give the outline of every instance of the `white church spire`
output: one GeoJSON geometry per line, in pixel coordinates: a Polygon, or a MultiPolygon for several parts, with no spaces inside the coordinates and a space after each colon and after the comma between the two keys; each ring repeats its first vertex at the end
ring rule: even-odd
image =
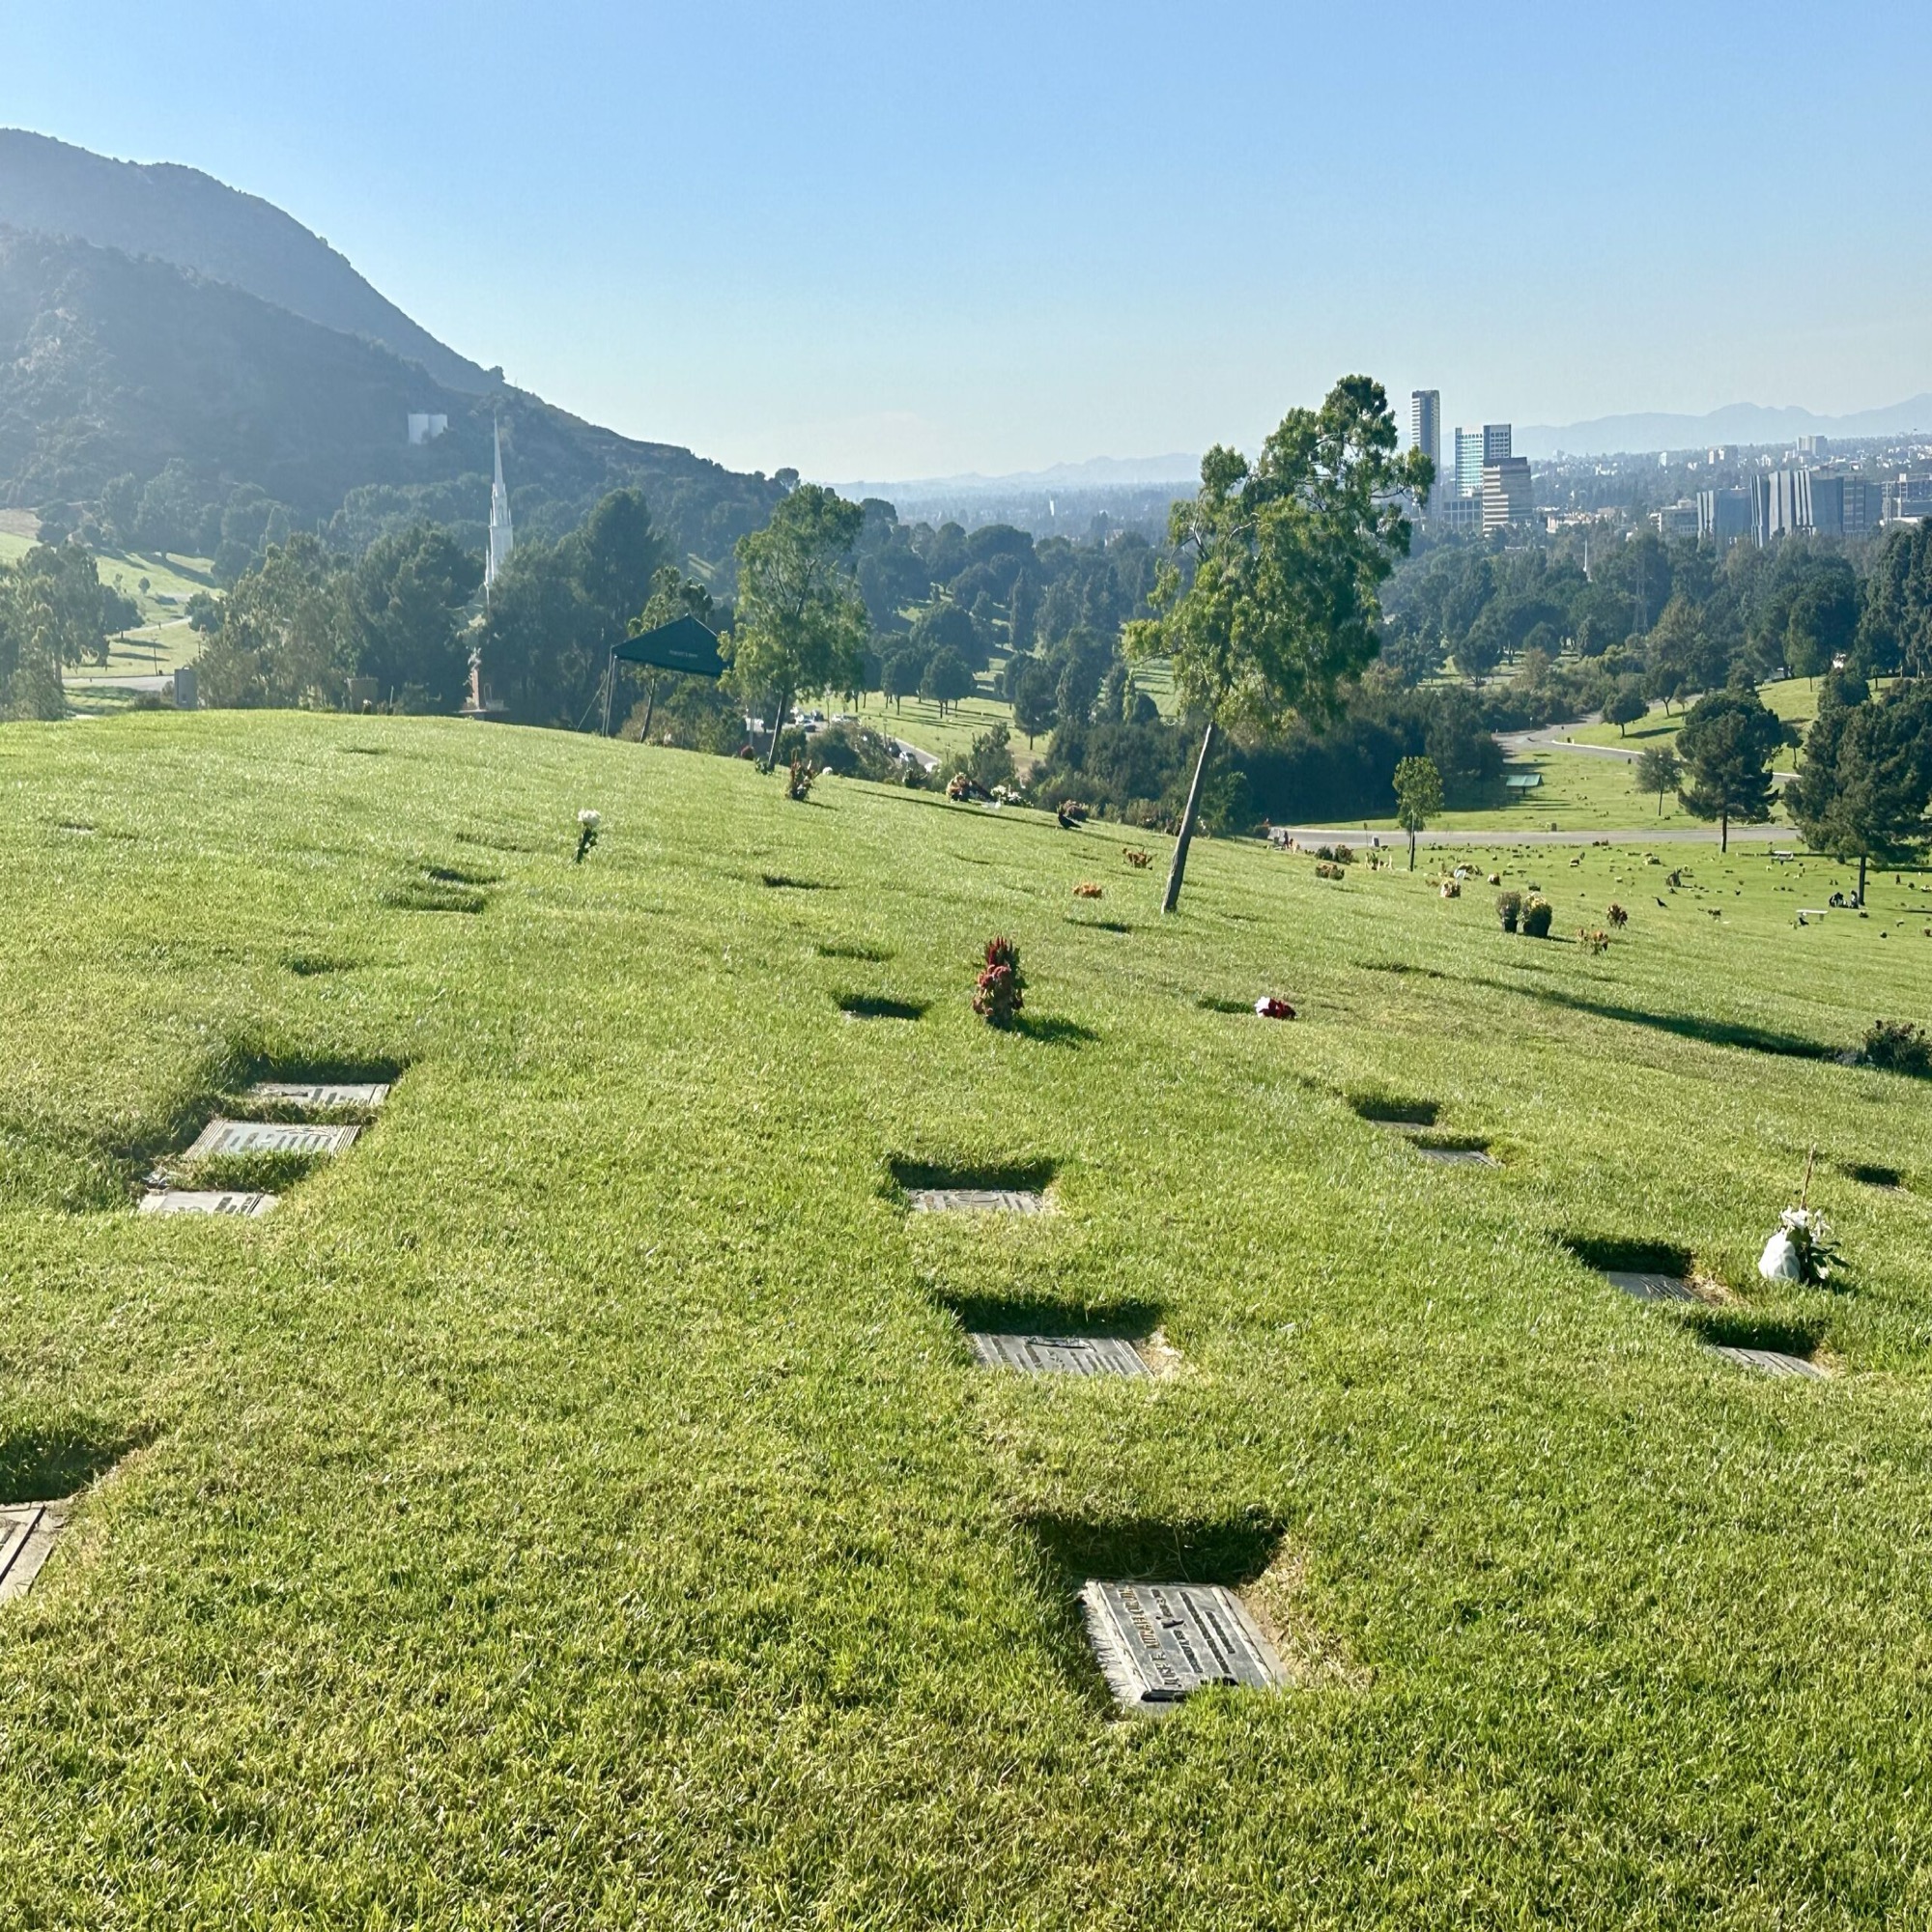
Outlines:
{"type": "Polygon", "coordinates": [[[512,522],[508,496],[504,481],[501,452],[500,424],[494,424],[495,463],[489,527],[485,583],[486,598],[510,556],[513,547],[512,522]]]}

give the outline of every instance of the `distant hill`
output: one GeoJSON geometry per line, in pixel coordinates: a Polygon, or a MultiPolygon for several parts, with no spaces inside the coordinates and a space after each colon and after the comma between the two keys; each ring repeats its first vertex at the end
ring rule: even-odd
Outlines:
{"type": "Polygon", "coordinates": [[[1932,432],[1932,394],[1921,394],[1902,403],[1837,417],[1821,416],[1800,408],[1736,404],[1701,415],[1652,413],[1618,415],[1562,426],[1518,426],[1513,436],[1516,452],[1542,461],[1560,452],[1578,456],[1684,450],[1716,444],[1765,445],[1788,444],[1799,435],[1821,435],[1851,440],[1932,432]]]}
{"type": "Polygon", "coordinates": [[[0,226],[77,239],[135,255],[148,255],[235,286],[300,317],[384,345],[422,366],[447,388],[484,394],[498,385],[501,372],[485,370],[437,340],[370,285],[346,259],[283,211],[189,167],[117,161],[30,131],[0,128],[0,226]]]}
{"type": "Polygon", "coordinates": [[[1200,457],[1179,453],[1146,458],[1098,457],[1080,462],[1064,462],[1040,470],[987,475],[978,472],[889,482],[862,481],[838,485],[844,494],[857,497],[906,497],[1001,496],[1059,488],[1077,490],[1133,489],[1173,484],[1190,491],[1199,481],[1200,457]]]}
{"type": "Polygon", "coordinates": [[[172,464],[213,531],[237,487],[254,486],[308,523],[338,517],[352,541],[412,514],[426,514],[478,542],[487,508],[492,421],[501,419],[514,505],[524,531],[567,528],[608,489],[637,483],[681,549],[722,558],[741,530],[760,526],[780,494],[777,484],[732,472],[678,447],[628,440],[505,386],[486,395],[448,386],[385,345],[303,318],[238,288],[148,256],[138,258],[75,240],[0,229],[0,504],[93,504],[117,476],[146,483],[172,464]],[[407,442],[410,412],[447,414],[448,433],[416,448],[407,442]]]}

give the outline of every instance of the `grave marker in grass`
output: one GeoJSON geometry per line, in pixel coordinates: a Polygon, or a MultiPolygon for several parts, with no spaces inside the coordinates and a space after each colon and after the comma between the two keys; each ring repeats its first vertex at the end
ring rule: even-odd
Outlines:
{"type": "Polygon", "coordinates": [[[1829,1372],[1810,1360],[1777,1350],[1715,1344],[1710,1344],[1712,1352],[1737,1365],[1749,1368],[1774,1377],[1830,1379],[1829,1372]]]}
{"type": "Polygon", "coordinates": [[[1047,1211],[1044,1195],[1030,1190],[973,1188],[910,1188],[907,1196],[910,1211],[917,1213],[937,1212],[1038,1214],[1047,1211]]]}
{"type": "Polygon", "coordinates": [[[1089,1580],[1079,1594],[1088,1637],[1106,1682],[1122,1710],[1144,1716],[1169,1716],[1192,1691],[1210,1687],[1273,1689],[1289,1681],[1279,1657],[1235,1592],[1223,1586],[1184,1583],[1089,1580]]]}
{"type": "Polygon", "coordinates": [[[37,1577],[67,1520],[70,1504],[63,1500],[0,1507],[0,1603],[24,1595],[37,1577]]]}
{"type": "Polygon", "coordinates": [[[140,1202],[140,1213],[158,1215],[230,1216],[256,1218],[268,1214],[276,1205],[279,1197],[271,1193],[224,1190],[200,1190],[165,1188],[145,1195],[140,1202]]]}
{"type": "Polygon", "coordinates": [[[1132,1343],[1122,1337],[970,1332],[968,1339],[981,1366],[1031,1375],[1065,1374],[1086,1377],[1148,1377],[1151,1371],[1132,1343]]]}
{"type": "Polygon", "coordinates": [[[388,1082],[302,1083],[298,1082],[261,1081],[247,1089],[244,1098],[257,1104],[285,1106],[311,1111],[357,1109],[374,1111],[385,1102],[391,1090],[388,1082]]]}
{"type": "Polygon", "coordinates": [[[210,1122],[184,1157],[190,1162],[235,1155],[288,1154],[327,1157],[348,1149],[362,1130],[354,1123],[274,1122],[235,1121],[218,1118],[210,1122]]]}

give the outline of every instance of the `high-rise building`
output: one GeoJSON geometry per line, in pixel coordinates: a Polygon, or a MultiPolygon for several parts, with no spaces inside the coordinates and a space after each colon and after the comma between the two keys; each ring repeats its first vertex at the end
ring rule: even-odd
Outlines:
{"type": "Polygon", "coordinates": [[[1480,496],[1482,487],[1482,473],[1485,463],[1483,430],[1458,428],[1455,432],[1455,489],[1460,496],[1480,496]]]}
{"type": "Polygon", "coordinates": [[[1512,456],[1512,425],[1508,423],[1483,425],[1483,463],[1487,467],[1509,461],[1512,456]]]}
{"type": "Polygon", "coordinates": [[[501,455],[500,427],[495,428],[495,463],[488,537],[485,582],[486,599],[513,552],[513,535],[510,505],[504,480],[501,455]]]}
{"type": "Polygon", "coordinates": [[[1709,539],[1719,549],[1727,548],[1752,531],[1752,499],[1749,492],[1741,489],[1702,490],[1697,497],[1697,534],[1700,539],[1709,539]]]}
{"type": "Polygon", "coordinates": [[[1482,526],[1485,532],[1533,521],[1533,508],[1530,467],[1527,458],[1505,456],[1496,462],[1485,465],[1482,473],[1482,526]]]}
{"type": "Polygon", "coordinates": [[[1440,401],[1439,391],[1418,389],[1411,394],[1411,427],[1412,446],[1429,457],[1437,481],[1421,504],[1423,515],[1431,514],[1433,503],[1443,483],[1441,475],[1440,401]]]}
{"type": "Polygon", "coordinates": [[[1759,547],[1767,546],[1774,538],[1798,530],[1813,528],[1812,472],[1804,469],[1783,469],[1761,472],[1750,479],[1753,535],[1759,547]]]}

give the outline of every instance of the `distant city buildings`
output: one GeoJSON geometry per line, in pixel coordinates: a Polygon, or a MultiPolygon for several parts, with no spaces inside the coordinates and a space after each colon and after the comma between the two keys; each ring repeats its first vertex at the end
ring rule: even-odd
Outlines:
{"type": "Polygon", "coordinates": [[[1901,472],[1896,480],[1883,484],[1882,518],[1885,524],[1921,521],[1932,516],[1932,476],[1915,477],[1901,472]]]}
{"type": "Polygon", "coordinates": [[[1698,500],[1686,498],[1652,513],[1650,521],[1663,541],[1697,540],[1701,533],[1701,515],[1698,500]]]}
{"type": "Polygon", "coordinates": [[[1484,456],[1482,431],[1458,427],[1454,436],[1454,482],[1458,496],[1480,496],[1484,456]]]}
{"type": "Polygon", "coordinates": [[[439,438],[448,430],[448,419],[446,413],[409,412],[407,416],[408,442],[410,446],[420,446],[439,438]]]}
{"type": "Polygon", "coordinates": [[[1697,517],[1695,534],[1699,539],[1712,541],[1719,549],[1725,549],[1752,532],[1752,496],[1745,489],[1708,489],[1698,493],[1695,501],[1697,517]]]}
{"type": "Polygon", "coordinates": [[[1431,516],[1435,499],[1447,493],[1441,473],[1440,391],[1417,389],[1411,394],[1411,428],[1412,445],[1430,458],[1436,480],[1435,484],[1424,497],[1420,506],[1423,516],[1431,516]]]}
{"type": "Polygon", "coordinates": [[[1750,480],[1752,532],[1760,548],[1778,537],[1803,531],[1836,537],[1861,536],[1877,527],[1884,499],[1866,479],[1812,469],[1802,466],[1766,470],[1750,480]]]}
{"type": "Polygon", "coordinates": [[[1486,440],[1493,429],[1500,429],[1505,453],[1483,467],[1481,494],[1481,526],[1485,533],[1534,520],[1529,460],[1508,454],[1509,425],[1486,427],[1486,440]]]}

